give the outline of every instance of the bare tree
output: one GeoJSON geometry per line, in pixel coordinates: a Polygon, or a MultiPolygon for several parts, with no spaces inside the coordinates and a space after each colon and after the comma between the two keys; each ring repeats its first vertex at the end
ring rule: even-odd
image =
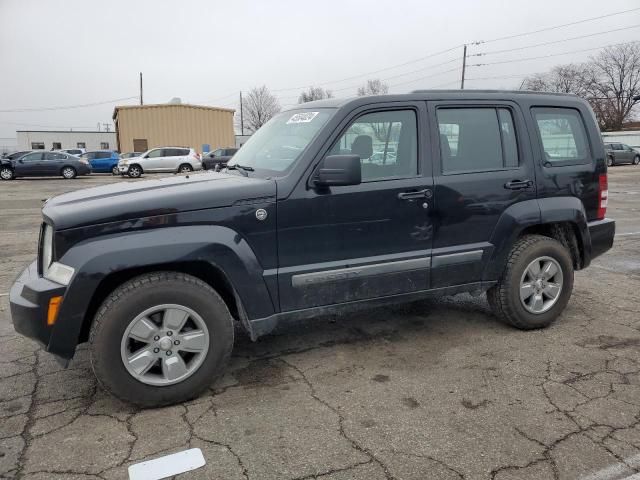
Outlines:
{"type": "Polygon", "coordinates": [[[320,87],[309,87],[308,91],[303,91],[300,95],[298,99],[298,103],[300,104],[312,101],[325,99],[328,98],[333,98],[333,94],[330,90],[326,90],[320,87]]]}
{"type": "Polygon", "coordinates": [[[358,88],[357,93],[358,96],[363,96],[376,95],[387,94],[389,90],[389,86],[380,79],[369,79],[364,86],[358,88]]]}
{"type": "Polygon", "coordinates": [[[270,119],[281,110],[280,104],[275,96],[271,94],[266,86],[252,88],[245,97],[243,95],[243,112],[245,127],[252,132],[256,131],[270,119]]]}
{"type": "Polygon", "coordinates": [[[535,75],[524,80],[522,87],[528,90],[573,93],[582,97],[589,101],[597,117],[600,128],[604,131],[621,129],[624,123],[632,119],[634,106],[639,102],[633,98],[640,95],[640,43],[634,42],[607,48],[584,64],[572,64],[556,66],[550,72],[535,75]]]}
{"type": "Polygon", "coordinates": [[[549,73],[537,74],[531,77],[525,78],[522,88],[534,91],[542,91],[562,93],[572,93],[586,98],[588,94],[588,84],[590,83],[591,73],[590,68],[588,64],[568,64],[554,67],[549,73]]]}
{"type": "Polygon", "coordinates": [[[632,119],[634,106],[639,102],[633,98],[640,95],[640,43],[634,42],[607,48],[602,51],[596,56],[591,58],[592,77],[589,86],[591,96],[594,100],[592,104],[602,130],[620,130],[624,123],[632,119]]]}

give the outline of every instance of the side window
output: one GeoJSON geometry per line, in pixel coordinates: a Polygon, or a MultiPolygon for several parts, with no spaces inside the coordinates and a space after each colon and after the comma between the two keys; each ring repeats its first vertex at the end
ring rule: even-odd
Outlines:
{"type": "Polygon", "coordinates": [[[492,171],[511,168],[516,168],[519,164],[517,139],[511,111],[506,108],[497,108],[480,107],[476,108],[438,108],[437,115],[440,139],[442,170],[444,174],[450,174],[483,171],[492,171]]]}
{"type": "Polygon", "coordinates": [[[418,172],[417,137],[417,124],[416,115],[413,110],[398,110],[370,113],[357,118],[333,146],[329,155],[344,154],[356,154],[360,156],[362,167],[362,182],[417,176],[418,172]]]}
{"type": "Polygon", "coordinates": [[[172,157],[179,156],[180,154],[180,150],[178,149],[171,148],[169,149],[164,149],[163,151],[163,155],[161,156],[168,157],[172,157]]]}
{"type": "Polygon", "coordinates": [[[99,152],[96,154],[96,158],[103,159],[107,159],[111,158],[111,153],[109,152],[99,152]]]}
{"type": "Polygon", "coordinates": [[[105,150],[109,149],[109,143],[107,142],[101,142],[100,144],[100,148],[105,150]]]}
{"type": "Polygon", "coordinates": [[[64,154],[56,152],[47,152],[44,159],[50,161],[63,160],[67,158],[68,157],[64,154]]]}
{"type": "Polygon", "coordinates": [[[211,156],[218,157],[224,155],[224,151],[222,149],[218,149],[213,152],[211,156]]]}
{"type": "Polygon", "coordinates": [[[146,156],[149,158],[156,158],[164,156],[163,151],[163,149],[156,149],[151,151],[150,151],[148,155],[146,156]]]}
{"type": "Polygon", "coordinates": [[[27,163],[32,162],[40,161],[42,158],[43,154],[41,153],[31,153],[22,157],[22,161],[27,163]]]}
{"type": "Polygon", "coordinates": [[[532,108],[533,114],[536,121],[545,157],[545,166],[558,166],[583,163],[588,163],[590,159],[590,154],[585,127],[580,113],[576,109],[565,108],[547,107],[545,108],[532,108]]]}
{"type": "Polygon", "coordinates": [[[188,156],[190,151],[189,149],[176,149],[176,156],[188,156]]]}
{"type": "Polygon", "coordinates": [[[77,148],[86,148],[86,143],[84,142],[77,142],[77,148]]]}

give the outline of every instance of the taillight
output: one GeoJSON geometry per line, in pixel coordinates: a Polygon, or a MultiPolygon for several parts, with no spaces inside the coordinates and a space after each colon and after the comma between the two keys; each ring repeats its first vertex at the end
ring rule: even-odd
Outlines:
{"type": "Polygon", "coordinates": [[[608,184],[607,173],[603,174],[600,174],[598,179],[599,183],[598,192],[598,202],[597,219],[600,220],[605,218],[607,208],[608,200],[608,184]]]}

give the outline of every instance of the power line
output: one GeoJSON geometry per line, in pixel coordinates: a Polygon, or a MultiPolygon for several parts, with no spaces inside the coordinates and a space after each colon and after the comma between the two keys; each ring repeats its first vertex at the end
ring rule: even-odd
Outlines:
{"type": "Polygon", "coordinates": [[[615,12],[599,16],[559,25],[557,25],[523,33],[500,37],[494,38],[489,40],[479,41],[476,43],[483,44],[495,42],[535,34],[575,25],[610,17],[632,12],[640,10],[640,7],[627,10],[615,12]]]}
{"type": "Polygon", "coordinates": [[[635,25],[629,26],[616,29],[579,36],[558,40],[546,42],[514,48],[484,52],[469,55],[469,57],[480,56],[503,53],[521,50],[560,43],[563,43],[569,41],[586,38],[603,35],[611,33],[640,27],[640,23],[635,25]]]}
{"type": "Polygon", "coordinates": [[[138,98],[138,96],[133,96],[131,97],[127,97],[97,102],[84,104],[64,106],[46,107],[31,107],[12,109],[6,109],[0,110],[0,113],[16,113],[38,111],[43,111],[66,110],[71,109],[82,108],[115,103],[119,102],[138,98]]]}
{"type": "Polygon", "coordinates": [[[625,42],[586,49],[576,50],[554,54],[523,58],[493,62],[473,64],[469,65],[470,66],[477,67],[501,64],[515,63],[525,61],[552,57],[584,52],[589,51],[598,50],[611,47],[630,44],[634,43],[638,43],[638,41],[633,41],[631,42],[625,42]]]}
{"type": "Polygon", "coordinates": [[[462,44],[442,50],[417,59],[412,60],[402,63],[376,70],[345,78],[323,82],[314,82],[301,86],[276,89],[270,90],[273,92],[280,92],[292,90],[297,90],[306,88],[310,86],[323,86],[338,83],[363,77],[379,73],[422,61],[431,58],[450,52],[463,46],[462,44]]]}

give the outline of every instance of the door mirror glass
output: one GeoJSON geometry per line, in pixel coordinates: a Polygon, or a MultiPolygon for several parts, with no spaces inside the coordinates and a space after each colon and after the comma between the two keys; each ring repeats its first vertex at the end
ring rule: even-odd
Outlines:
{"type": "Polygon", "coordinates": [[[361,183],[361,164],[359,155],[332,155],[326,157],[321,164],[314,182],[318,186],[336,186],[357,185],[361,183]]]}

